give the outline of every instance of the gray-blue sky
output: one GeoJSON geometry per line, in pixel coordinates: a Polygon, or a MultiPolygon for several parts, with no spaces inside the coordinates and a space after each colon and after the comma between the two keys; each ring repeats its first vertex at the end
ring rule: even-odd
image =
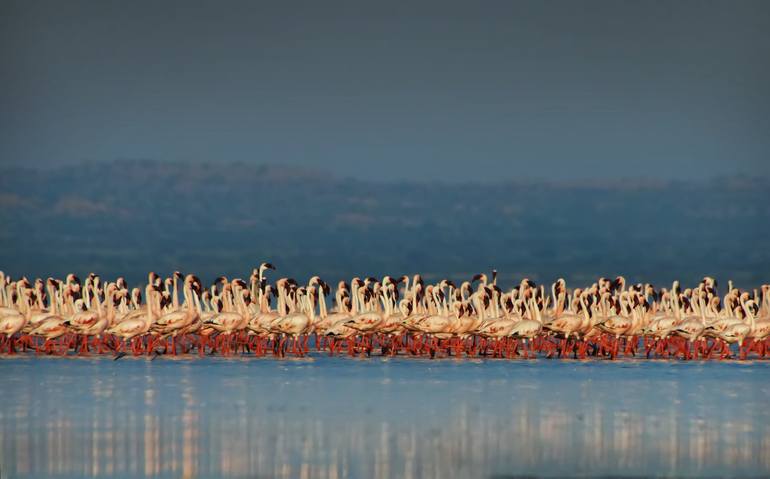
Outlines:
{"type": "Polygon", "coordinates": [[[0,81],[0,162],[54,164],[122,158],[210,161],[234,160],[311,166],[350,176],[387,179],[422,178],[445,180],[550,177],[689,176],[699,178],[739,171],[768,171],[770,133],[770,1],[579,2],[402,2],[291,2],[5,1],[0,5],[0,81]]]}

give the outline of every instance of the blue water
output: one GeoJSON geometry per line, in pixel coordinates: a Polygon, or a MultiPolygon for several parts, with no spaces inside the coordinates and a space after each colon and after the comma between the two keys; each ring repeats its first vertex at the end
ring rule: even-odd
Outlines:
{"type": "Polygon", "coordinates": [[[770,365],[766,362],[587,361],[545,360],[534,361],[310,358],[302,360],[250,359],[124,359],[0,358],[0,477],[148,477],[423,478],[543,476],[770,477],[770,365]]]}

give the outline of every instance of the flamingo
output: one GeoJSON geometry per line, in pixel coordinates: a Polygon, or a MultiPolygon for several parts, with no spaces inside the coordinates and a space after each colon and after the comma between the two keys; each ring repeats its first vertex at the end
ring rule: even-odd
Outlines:
{"type": "Polygon", "coordinates": [[[197,298],[197,294],[200,290],[200,282],[196,276],[190,274],[186,276],[183,284],[184,308],[180,308],[178,300],[176,297],[176,277],[182,275],[177,272],[174,275],[174,286],[175,292],[173,296],[175,299],[174,311],[164,314],[155,320],[151,329],[164,339],[170,336],[172,339],[172,353],[176,355],[176,339],[178,334],[188,328],[194,323],[200,320],[200,314],[196,302],[197,298]]]}
{"type": "Polygon", "coordinates": [[[143,318],[138,318],[126,319],[109,328],[107,332],[121,338],[124,346],[127,341],[131,341],[134,353],[137,354],[138,350],[138,346],[135,341],[137,337],[146,333],[149,331],[157,314],[153,309],[151,302],[155,302],[155,307],[160,311],[160,288],[150,283],[146,284],[145,295],[147,299],[147,304],[145,309],[143,318]]]}

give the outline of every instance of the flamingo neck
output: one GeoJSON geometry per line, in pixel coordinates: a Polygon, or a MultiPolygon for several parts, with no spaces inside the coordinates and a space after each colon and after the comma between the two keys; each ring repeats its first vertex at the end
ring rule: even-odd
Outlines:
{"type": "Polygon", "coordinates": [[[328,315],[325,295],[323,291],[323,287],[319,285],[319,306],[320,314],[321,318],[325,319],[328,315]]]}
{"type": "MultiPolygon", "coordinates": [[[[175,273],[173,276],[173,298],[172,296],[173,306],[174,310],[178,310],[179,308],[178,285],[178,279],[175,273]]],[[[186,295],[185,298],[186,300],[186,295]]]]}

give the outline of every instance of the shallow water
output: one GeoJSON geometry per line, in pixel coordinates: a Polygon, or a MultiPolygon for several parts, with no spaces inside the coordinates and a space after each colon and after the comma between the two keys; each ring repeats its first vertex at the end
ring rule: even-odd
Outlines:
{"type": "Polygon", "coordinates": [[[564,476],[770,476],[770,365],[766,362],[561,361],[557,360],[515,361],[314,358],[303,360],[247,359],[126,359],[115,361],[108,358],[81,359],[27,358],[0,359],[0,477],[249,477],[330,478],[564,476]]]}

